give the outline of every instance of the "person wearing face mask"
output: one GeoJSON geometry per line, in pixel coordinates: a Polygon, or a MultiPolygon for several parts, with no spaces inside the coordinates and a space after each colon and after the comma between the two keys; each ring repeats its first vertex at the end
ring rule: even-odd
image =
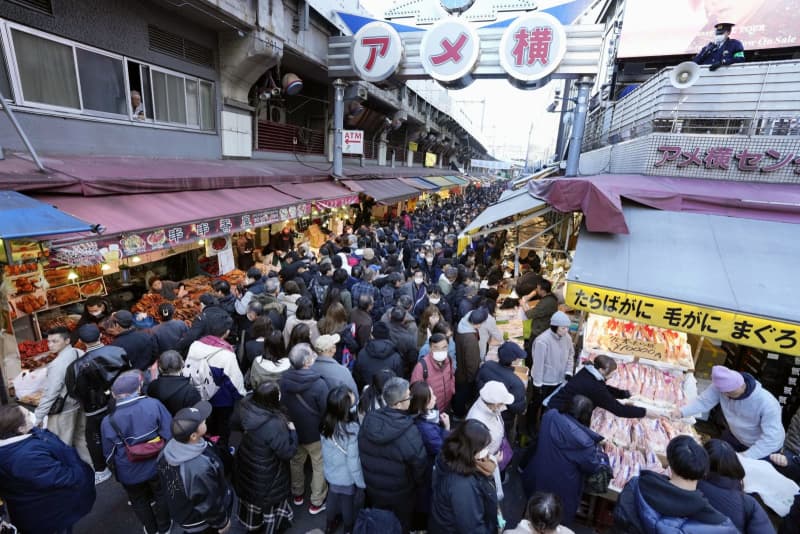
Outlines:
{"type": "Polygon", "coordinates": [[[437,333],[430,337],[429,345],[431,350],[416,364],[411,375],[411,382],[424,381],[429,384],[435,394],[437,408],[443,412],[449,409],[455,390],[455,377],[452,362],[448,352],[448,340],[443,334],[437,333]]]}
{"type": "Polygon", "coordinates": [[[695,63],[702,65],[710,65],[709,70],[714,71],[723,66],[745,61],[744,48],[740,40],[729,38],[734,24],[721,22],[715,25],[715,34],[714,41],[707,44],[692,60],[695,63]]]}
{"type": "Polygon", "coordinates": [[[498,462],[498,468],[493,474],[497,491],[498,500],[502,500],[504,495],[500,476],[502,472],[510,462],[513,453],[505,434],[505,426],[502,414],[510,404],[514,403],[514,397],[502,382],[496,381],[489,381],[481,387],[478,398],[468,412],[466,418],[482,421],[490,431],[491,441],[488,447],[489,454],[498,462]]]}
{"type": "Polygon", "coordinates": [[[449,416],[437,407],[437,397],[429,384],[423,381],[413,381],[410,388],[411,396],[409,413],[414,419],[414,423],[419,431],[428,456],[428,465],[425,478],[426,482],[417,494],[415,513],[412,528],[419,530],[423,530],[427,528],[428,515],[430,511],[431,483],[432,470],[436,457],[441,450],[443,442],[449,434],[450,428],[449,416]]]}
{"type": "Polygon", "coordinates": [[[91,511],[96,496],[91,467],[80,459],[74,448],[66,445],[55,435],[49,431],[35,427],[35,419],[32,413],[20,406],[0,405],[0,494],[5,502],[12,522],[22,533],[38,533],[70,532],[73,525],[91,511]]]}
{"type": "Polygon", "coordinates": [[[779,402],[770,392],[766,391],[752,375],[732,370],[724,366],[712,366],[711,385],[691,403],[672,412],[673,417],[687,417],[706,412],[719,405],[729,428],[720,436],[744,456],[753,459],[765,459],[782,448],[785,437],[785,432],[782,422],[782,411],[779,402]]]}
{"type": "Polygon", "coordinates": [[[491,435],[488,428],[481,421],[467,420],[455,428],[445,440],[434,467],[432,481],[432,496],[430,504],[429,534],[469,533],[474,534],[497,534],[499,526],[498,500],[492,480],[496,465],[488,451],[491,435]]]}
{"type": "MultiPolygon", "coordinates": [[[[101,297],[95,296],[86,300],[81,317],[75,331],[81,326],[85,324],[92,324],[99,325],[111,316],[112,310],[111,304],[105,299],[101,297]]],[[[72,339],[73,343],[78,339],[76,337],[72,339]]]]}
{"type": "Polygon", "coordinates": [[[452,311],[446,299],[442,298],[442,294],[438,285],[434,285],[429,289],[428,300],[429,304],[434,306],[438,309],[442,319],[449,324],[452,324],[452,311]]]}
{"type": "Polygon", "coordinates": [[[538,422],[540,409],[543,401],[573,374],[574,364],[574,347],[572,340],[568,334],[571,321],[565,313],[558,311],[551,316],[549,329],[537,336],[533,344],[533,365],[530,372],[533,388],[533,394],[527,412],[528,432],[532,433],[538,422]]]}
{"type": "Polygon", "coordinates": [[[418,267],[414,270],[412,279],[401,287],[399,294],[408,296],[412,299],[413,303],[410,313],[418,320],[428,305],[428,297],[427,286],[425,282],[425,275],[421,269],[418,267]]]}

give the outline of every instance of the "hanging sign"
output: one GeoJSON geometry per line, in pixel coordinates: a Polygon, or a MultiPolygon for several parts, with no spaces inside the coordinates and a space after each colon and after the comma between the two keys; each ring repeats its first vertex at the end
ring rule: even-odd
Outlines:
{"type": "Polygon", "coordinates": [[[397,31],[389,24],[379,21],[375,21],[365,25],[354,34],[352,43],[351,58],[352,67],[361,79],[371,82],[378,82],[391,77],[396,71],[403,57],[403,43],[397,31]]]}
{"type": "Polygon", "coordinates": [[[425,155],[425,159],[424,166],[427,167],[433,167],[436,165],[437,159],[437,155],[434,153],[426,152],[425,155]]]}
{"type": "Polygon", "coordinates": [[[523,15],[517,18],[506,28],[500,41],[499,56],[501,66],[513,78],[522,83],[534,82],[546,78],[558,68],[566,52],[567,42],[566,33],[563,26],[556,18],[549,14],[536,12],[523,15]]]}
{"type": "Polygon", "coordinates": [[[709,308],[703,306],[603,288],[569,281],[566,290],[566,305],[572,308],[693,334],[753,347],[763,350],[800,357],[800,325],[741,313],[709,308]]]}
{"type": "Polygon", "coordinates": [[[471,74],[475,67],[480,56],[480,40],[474,28],[462,20],[455,18],[446,18],[436,23],[433,27],[426,31],[421,43],[420,60],[425,71],[434,79],[440,82],[449,83],[460,82],[459,85],[465,86],[472,81],[471,74]]]}
{"type": "Polygon", "coordinates": [[[362,155],[363,153],[364,130],[343,130],[342,154],[347,154],[362,155]]]}

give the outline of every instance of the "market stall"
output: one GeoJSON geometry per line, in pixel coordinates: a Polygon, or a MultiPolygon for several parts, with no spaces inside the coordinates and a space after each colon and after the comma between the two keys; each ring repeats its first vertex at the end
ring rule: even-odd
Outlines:
{"type": "MultiPolygon", "coordinates": [[[[778,222],[651,209],[622,203],[622,210],[628,234],[593,233],[582,228],[566,288],[566,306],[585,312],[583,359],[602,352],[620,360],[620,373],[610,384],[637,391],[637,402],[665,410],[681,406],[696,394],[695,372],[703,377],[714,363],[753,373],[784,407],[784,421],[796,412],[800,399],[797,384],[800,329],[800,315],[790,288],[796,258],[800,256],[796,225],[778,222]],[[782,364],[780,372],[763,375],[769,363],[782,364]],[[739,360],[723,348],[738,345],[739,360]],[[753,357],[754,350],[765,355],[760,359],[753,357]]],[[[653,455],[677,433],[697,436],[692,420],[622,421],[599,411],[591,425],[609,439],[608,451],[615,469],[613,487],[618,489],[642,467],[657,468],[653,455]]]]}

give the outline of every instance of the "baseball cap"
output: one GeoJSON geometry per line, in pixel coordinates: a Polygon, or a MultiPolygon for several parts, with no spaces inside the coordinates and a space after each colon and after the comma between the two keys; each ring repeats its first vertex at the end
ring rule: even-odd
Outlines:
{"type": "Polygon", "coordinates": [[[173,437],[179,441],[184,442],[188,440],[192,433],[196,432],[197,428],[209,417],[212,411],[212,407],[208,401],[201,401],[191,407],[183,408],[176,413],[172,419],[171,428],[173,437]]]}
{"type": "Polygon", "coordinates": [[[339,342],[341,338],[340,338],[339,334],[334,334],[330,335],[321,335],[316,338],[313,342],[314,347],[318,352],[322,352],[336,346],[339,342]]]}
{"type": "Polygon", "coordinates": [[[100,331],[97,325],[88,323],[81,325],[78,329],[78,335],[80,340],[86,343],[93,343],[97,341],[100,337],[100,331]]]}
{"type": "Polygon", "coordinates": [[[132,326],[134,318],[131,312],[126,310],[121,310],[114,313],[114,319],[118,325],[124,328],[128,328],[132,326]]]}

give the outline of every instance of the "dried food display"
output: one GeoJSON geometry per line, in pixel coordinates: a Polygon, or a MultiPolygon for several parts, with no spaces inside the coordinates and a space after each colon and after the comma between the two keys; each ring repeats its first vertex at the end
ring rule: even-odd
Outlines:
{"type": "Polygon", "coordinates": [[[10,299],[11,311],[11,317],[14,319],[22,315],[27,315],[44,308],[47,306],[47,299],[45,295],[37,293],[23,295],[10,299]]]}
{"type": "Polygon", "coordinates": [[[97,296],[106,294],[106,289],[104,283],[102,279],[98,279],[94,280],[80,284],[80,293],[83,298],[87,298],[93,296],[97,296]]]}
{"type": "Polygon", "coordinates": [[[23,264],[8,265],[4,266],[4,274],[7,276],[15,276],[29,274],[37,272],[39,267],[37,263],[27,263],[23,264]]]}
{"type": "Polygon", "coordinates": [[[50,306],[58,306],[81,300],[81,292],[79,287],[73,284],[54,288],[47,291],[47,300],[50,306]]]}

